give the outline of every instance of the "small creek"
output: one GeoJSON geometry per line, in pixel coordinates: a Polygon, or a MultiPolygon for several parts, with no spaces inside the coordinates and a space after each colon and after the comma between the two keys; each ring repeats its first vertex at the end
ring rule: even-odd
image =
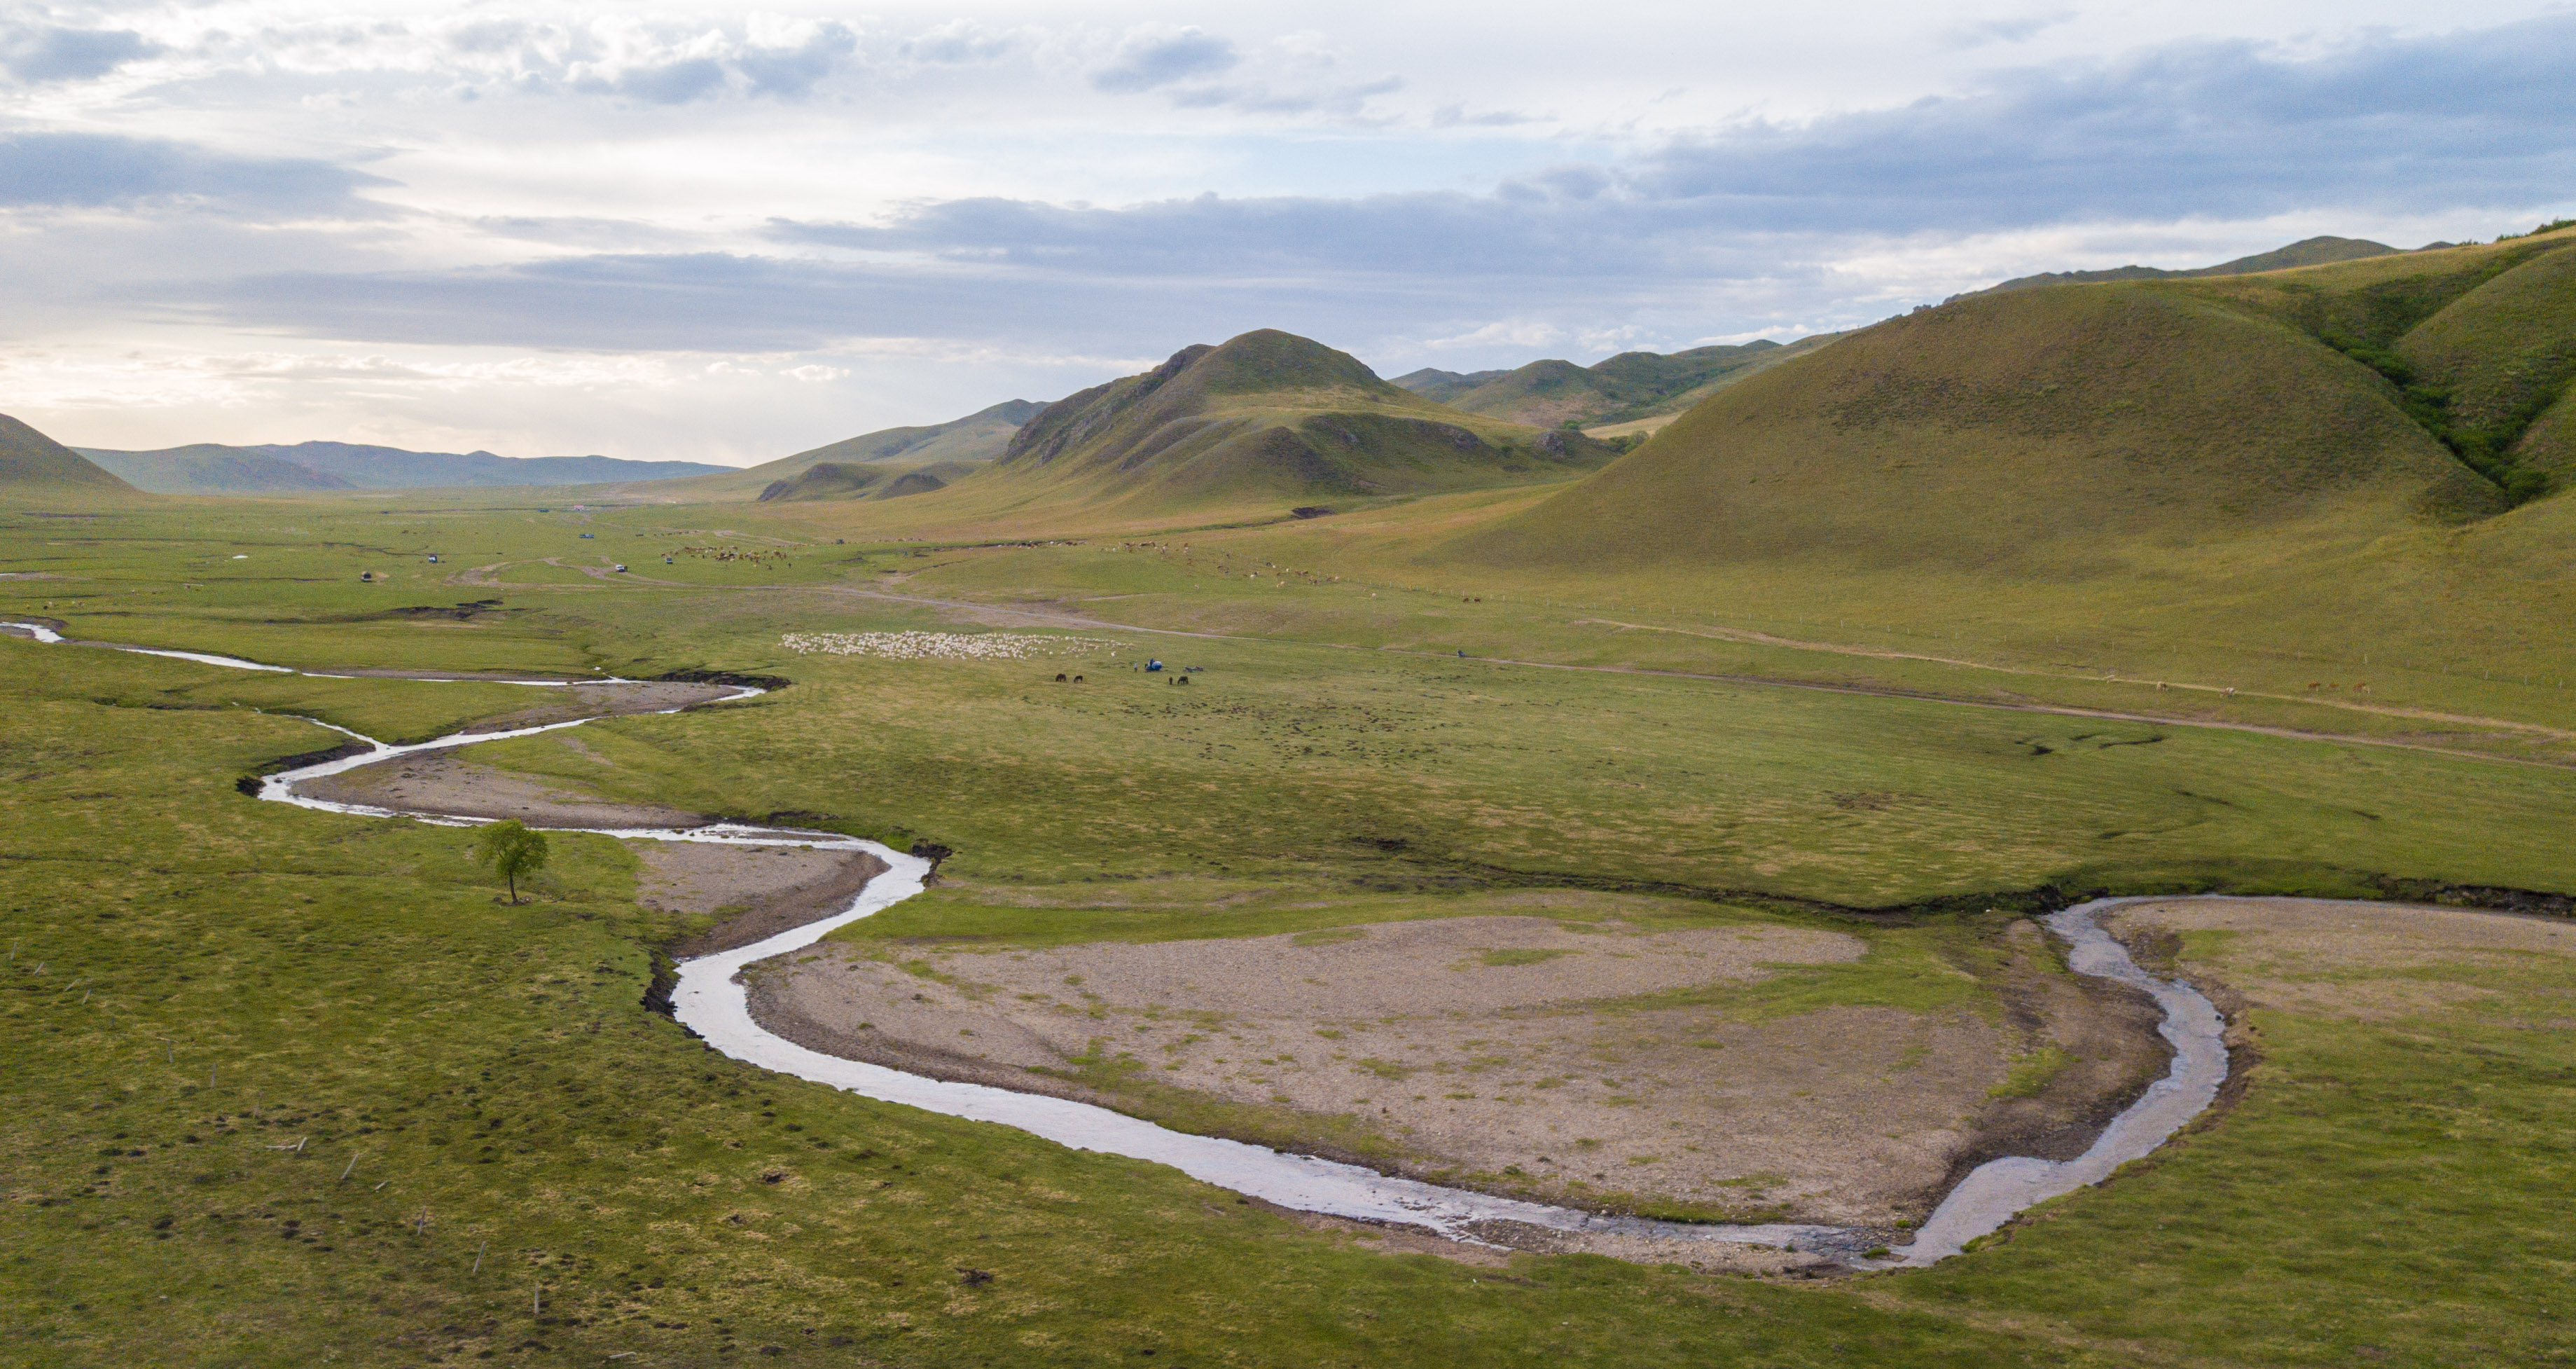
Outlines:
{"type": "MultiPolygon", "coordinates": [[[[1477,1241],[1484,1224],[1521,1224],[1554,1231],[1795,1249],[1871,1268],[1934,1264],[2033,1205],[2100,1181],[2124,1163],[2147,1155],[2212,1104],[2228,1070],[2222,1015],[2198,990],[2143,971],[2100,923],[2101,914],[2137,899],[2098,899],[2048,915],[2047,924],[2069,943],[2072,968],[2136,987],[2152,996],[2165,1013],[2159,1030],[2176,1051],[2168,1074],[2112,1120],[2086,1153],[2066,1162],[2011,1156],[1981,1164],[1952,1189],[1911,1242],[1881,1260],[1863,1256],[1885,1233],[1820,1225],[1679,1223],[1609,1215],[1437,1186],[1360,1167],[1230,1140],[1178,1132],[1095,1105],[981,1085],[944,1081],[818,1052],[773,1035],[753,1020],[740,972],[751,964],[792,952],[922,891],[930,863],[870,841],[826,832],[717,823],[699,828],[552,828],[630,839],[868,851],[889,865],[838,913],[742,947],[682,962],[672,999],[676,1018],[713,1048],[746,1063],[880,1100],[1019,1129],[1063,1145],[1169,1165],[1199,1180],[1291,1209],[1361,1220],[1425,1227],[1455,1239],[1477,1241]]],[[[257,797],[321,811],[475,827],[487,819],[326,801],[293,792],[299,783],[407,756],[581,726],[587,718],[509,730],[459,733],[411,745],[391,746],[345,728],[310,719],[371,749],[264,777],[257,797]]],[[[123,650],[239,669],[343,678],[202,653],[115,646],[123,650]]],[[[41,624],[0,622],[1,628],[52,644],[68,640],[41,624]]],[[[590,679],[485,681],[538,686],[632,682],[590,679]]],[[[740,687],[720,703],[754,697],[764,691],[740,687]]]]}

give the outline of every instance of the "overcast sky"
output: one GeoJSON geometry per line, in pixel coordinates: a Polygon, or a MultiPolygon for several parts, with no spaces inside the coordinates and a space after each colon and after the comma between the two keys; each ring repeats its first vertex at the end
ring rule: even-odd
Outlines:
{"type": "Polygon", "coordinates": [[[2491,236],[2576,210],[2576,6],[2491,0],[1954,5],[1264,3],[826,7],[186,0],[182,3],[0,4],[0,408],[80,446],[346,439],[421,448],[753,462],[882,426],[941,421],[1006,398],[1049,399],[1253,327],[1286,327],[1354,353],[1386,375],[1801,335],[1854,326],[2014,274],[2126,264],[2201,265],[2323,232],[2397,244],[2491,236]]]}

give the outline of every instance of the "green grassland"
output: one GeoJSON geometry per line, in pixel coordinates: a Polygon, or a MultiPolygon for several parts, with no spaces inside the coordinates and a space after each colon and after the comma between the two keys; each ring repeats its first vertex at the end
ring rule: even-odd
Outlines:
{"type": "MultiPolygon", "coordinates": [[[[830,501],[771,511],[773,535],[930,552],[908,586],[934,596],[1040,601],[1131,624],[1360,645],[1457,649],[1555,664],[1622,665],[2185,715],[2561,754],[2575,725],[2576,500],[2547,482],[2576,455],[2565,276],[2576,235],[2563,231],[2492,244],[2235,275],[2080,284],[1976,296],[1869,329],[1745,379],[1596,474],[1531,472],[1521,487],[1374,495],[1312,520],[1287,516],[1300,495],[1225,471],[1226,499],[1197,504],[1156,483],[1109,507],[1080,470],[1007,482],[999,469],[921,499],[830,501]],[[1099,540],[1140,536],[1196,549],[1179,576],[1108,567],[1099,540]],[[1235,572],[1290,568],[1288,576],[1226,585],[1208,574],[1211,549],[1235,572]],[[974,544],[1087,540],[1094,546],[972,550],[974,544]]],[[[1275,396],[1306,372],[1300,355],[1249,366],[1275,396]]]]}
{"type": "MultiPolygon", "coordinates": [[[[2568,755],[2576,687],[2551,620],[2517,621],[2475,587],[2513,580],[2514,562],[2483,568],[2467,557],[2445,558],[2441,615],[2417,615],[2408,633],[2374,640],[2327,632],[2335,610],[2320,579],[2314,606],[2283,600],[2273,635],[2196,639],[2169,615],[2081,617],[2077,596],[2029,618],[1945,618],[1937,576],[1863,603],[1773,591],[1768,601],[1705,603],[1670,581],[1572,582],[1411,564],[1390,555],[1404,531],[1438,523],[1435,510],[1422,505],[1375,515],[1232,531],[1204,530],[1151,543],[950,549],[885,564],[923,567],[892,588],[928,597],[1052,607],[1135,626],[1332,644],[1352,649],[1453,654],[1603,670],[1653,670],[1906,693],[1994,704],[2074,707],[2547,757],[2568,755]]],[[[1494,503],[1543,495],[1461,497],[1464,519],[1487,519],[1494,503]]],[[[2520,566],[2546,587],[2556,556],[2520,566]]],[[[2514,517],[2558,516],[2560,503],[2548,500],[2514,517]]]]}
{"type": "MultiPolygon", "coordinates": [[[[1368,1251],[1156,1169],[849,1097],[731,1064],[640,1006],[654,947],[688,928],[634,903],[634,858],[604,839],[565,836],[531,906],[502,906],[452,829],[311,813],[240,797],[233,777],[330,739],[287,710],[405,738],[522,702],[501,685],[293,679],[1,641],[7,929],[0,1006],[18,1048],[0,1092],[10,1253],[0,1265],[7,1357],[36,1363],[589,1362],[632,1349],[668,1362],[902,1363],[1153,1363],[2348,1364],[2364,1345],[2402,1362],[2467,1365],[2568,1353],[2568,1337],[2488,1233],[2545,1221],[2564,1150],[2564,1043],[2440,1020],[2374,1033],[2288,1016],[2264,1023],[2265,1071],[2236,1110],[2142,1171],[2063,1201],[1990,1252],[1925,1273],[1789,1287],[1576,1257],[1518,1257],[1503,1271],[1368,1251]]],[[[591,724],[582,754],[544,737],[482,745],[472,755],[572,787],[748,816],[798,809],[843,830],[953,844],[952,881],[860,933],[1015,940],[1268,933],[1485,910],[1517,891],[1608,885],[1694,918],[1829,919],[1888,943],[1857,968],[1781,977],[1764,1012],[1938,989],[2038,887],[2364,891],[2374,875],[2567,891],[2576,771],[2366,746],[1625,673],[1557,670],[1375,649],[1463,634],[1573,652],[1572,629],[1530,605],[1185,566],[1104,545],[966,550],[833,544],[815,528],[742,508],[555,511],[406,498],[399,503],[162,501],[73,519],[9,515],[2,571],[0,610],[60,618],[73,634],[321,666],[782,673],[796,683],[746,705],[591,724]],[[909,662],[789,653],[782,632],[958,627],[937,596],[1199,615],[1273,640],[1173,639],[1099,628],[1123,649],[1013,662],[909,662]],[[449,567],[620,555],[656,579],[479,589],[445,583],[449,567]],[[1943,898],[1886,929],[1821,909],[1943,898]],[[1144,649],[1205,670],[1186,688],[1124,669],[1144,649]],[[787,552],[754,564],[677,551],[717,544],[787,552]],[[463,618],[388,612],[487,600],[463,618]]],[[[2336,710],[2288,700],[2228,705],[2324,719],[2336,710]]],[[[1729,643],[1776,665],[1822,653],[1729,643]]]]}
{"type": "MultiPolygon", "coordinates": [[[[1932,702],[1248,643],[1198,642],[1154,650],[1206,671],[1185,688],[1125,668],[1140,652],[1024,662],[956,663],[767,656],[760,668],[794,674],[798,688],[709,716],[625,720],[584,733],[605,766],[544,737],[478,748],[506,767],[708,812],[817,812],[957,847],[960,873],[996,879],[1128,878],[1256,870],[1315,886],[1382,868],[1517,881],[1599,876],[1874,907],[1998,889],[2197,886],[2354,891],[2370,873],[2538,889],[2576,886],[2576,866],[2546,831],[2576,817],[2576,771],[2228,732],[1956,708],[1932,702]],[[1052,684],[1058,669],[1087,673],[1083,686],[1052,684]],[[1393,861],[1370,843],[1402,842],[1393,861]]],[[[867,621],[854,614],[808,625],[839,629],[867,621]]]]}

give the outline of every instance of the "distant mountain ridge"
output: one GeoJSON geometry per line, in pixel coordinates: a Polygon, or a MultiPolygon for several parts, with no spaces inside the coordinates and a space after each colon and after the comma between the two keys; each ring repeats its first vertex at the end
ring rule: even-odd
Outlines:
{"type": "Polygon", "coordinates": [[[1393,384],[1458,409],[1537,426],[1554,427],[1570,423],[1593,428],[1679,413],[1738,381],[1831,341],[1835,334],[1784,344],[1768,340],[1697,348],[1670,354],[1637,351],[1619,354],[1587,368],[1557,358],[1536,361],[1515,369],[1458,373],[1426,368],[1395,378],[1393,384]]]}
{"type": "Polygon", "coordinates": [[[81,455],[143,489],[159,493],[220,494],[306,490],[579,485],[625,480],[648,480],[727,472],[735,468],[698,462],[626,460],[601,456],[508,458],[486,451],[463,453],[420,452],[382,446],[308,440],[302,443],[237,446],[210,443],[143,451],[79,448],[81,455]]]}
{"type": "MultiPolygon", "coordinates": [[[[2098,270],[2044,273],[2007,280],[1986,289],[1953,296],[1946,303],[1976,295],[2021,290],[2061,284],[2163,279],[2184,279],[2257,273],[2399,254],[2402,250],[2373,241],[2320,235],[2265,252],[2202,268],[2168,269],[2132,265],[2098,270]]],[[[2437,242],[2419,250],[2435,250],[2452,245],[2437,242]]]]}
{"type": "MultiPolygon", "coordinates": [[[[928,471],[933,482],[945,483],[999,456],[1020,426],[1047,406],[1014,398],[945,423],[878,430],[749,467],[624,489],[615,494],[660,499],[818,499],[860,497],[896,497],[892,489],[870,489],[878,482],[872,472],[928,471]],[[802,480],[806,473],[824,465],[850,467],[848,471],[802,480]]],[[[922,492],[923,482],[906,484],[900,493],[922,492]]]]}

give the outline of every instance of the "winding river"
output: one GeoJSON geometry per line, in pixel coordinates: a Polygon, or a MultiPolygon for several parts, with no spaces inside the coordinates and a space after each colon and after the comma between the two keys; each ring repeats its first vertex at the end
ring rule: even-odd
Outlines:
{"type": "MultiPolygon", "coordinates": [[[[2046,923],[2069,943],[2072,968],[2150,993],[2165,1013],[2160,1031],[2176,1050],[2168,1074],[2112,1120],[2086,1153],[2066,1162],[2009,1156],[1980,1165],[1955,1186],[1907,1246],[1870,1258],[1883,1233],[1819,1225],[1678,1223],[1601,1214],[1432,1185],[1350,1165],[1219,1138],[1176,1132],[1096,1105],[972,1084],[942,1081],[818,1052],[773,1035],[754,1021],[739,973],[748,965],[797,950],[923,890],[930,862],[865,840],[828,832],[718,824],[694,828],[558,828],[628,839],[866,851],[889,865],[840,912],[755,943],[683,962],[672,1000],[676,1017],[714,1049],[747,1063],[883,1101],[1019,1129],[1066,1146],[1166,1164],[1205,1182],[1294,1210],[1427,1228],[1454,1239],[1476,1241],[1487,1224],[1517,1224],[1574,1234],[1606,1234],[1807,1251],[1866,1268],[1927,1265],[1955,1254],[2030,1206],[2100,1181],[2123,1164],[2149,1154],[2213,1102],[2228,1070],[2221,1014],[2198,990],[2145,973],[2100,923],[2101,915],[2133,899],[2096,900],[2051,914],[2046,923]]],[[[472,827],[487,819],[326,801],[294,792],[299,783],[406,756],[580,726],[595,717],[508,730],[461,733],[396,747],[323,722],[368,750],[264,777],[257,797],[323,811],[472,827]]],[[[80,642],[234,669],[341,678],[212,654],[80,642]]],[[[48,644],[68,641],[46,624],[0,622],[5,628],[48,644]]],[[[538,687],[634,683],[604,678],[492,681],[538,687]]],[[[742,687],[719,703],[757,696],[762,690],[742,687]]]]}

